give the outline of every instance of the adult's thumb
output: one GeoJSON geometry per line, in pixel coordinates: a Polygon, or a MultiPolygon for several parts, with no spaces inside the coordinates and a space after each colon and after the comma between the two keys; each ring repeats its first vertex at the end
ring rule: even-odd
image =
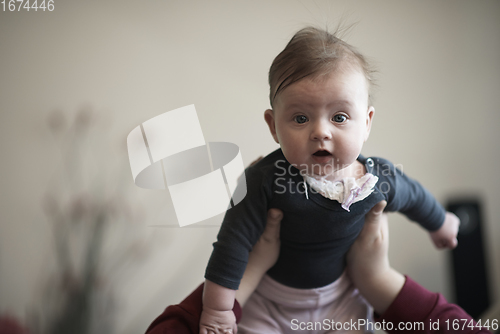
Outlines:
{"type": "Polygon", "coordinates": [[[387,204],[387,203],[385,200],[378,203],[371,209],[370,213],[378,216],[382,214],[387,204]]]}

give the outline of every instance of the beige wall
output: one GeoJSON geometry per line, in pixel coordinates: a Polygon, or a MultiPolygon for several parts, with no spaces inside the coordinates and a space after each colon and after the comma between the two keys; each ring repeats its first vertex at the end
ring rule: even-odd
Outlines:
{"type": "MultiPolygon", "coordinates": [[[[365,155],[383,156],[404,167],[404,171],[424,184],[443,204],[451,197],[467,194],[482,197],[484,206],[485,232],[491,283],[498,301],[500,276],[500,205],[500,179],[498,175],[500,132],[500,1],[436,1],[308,1],[126,1],[56,1],[54,12],[0,12],[0,153],[1,157],[0,232],[0,311],[9,309],[21,316],[36,297],[43,276],[52,262],[50,225],[41,210],[41,198],[54,181],[56,168],[60,168],[60,153],[44,122],[54,108],[72,114],[87,104],[98,113],[103,135],[117,151],[88,159],[98,171],[115,166],[129,168],[122,146],[127,133],[139,123],[168,110],[195,103],[206,141],[230,141],[240,146],[245,163],[276,148],[263,119],[263,112],[268,106],[267,72],[272,61],[296,30],[307,24],[333,27],[342,16],[349,22],[359,22],[348,36],[348,41],[372,59],[379,68],[379,86],[375,101],[376,113],[372,134],[363,151],[365,155]]],[[[129,196],[140,202],[146,214],[139,231],[157,235],[148,258],[116,285],[121,313],[119,332],[138,333],[168,304],[177,303],[201,281],[218,228],[157,228],[149,225],[177,224],[168,193],[134,188],[130,177],[125,179],[129,196]]],[[[435,250],[425,232],[399,215],[391,215],[391,261],[396,268],[410,275],[428,288],[452,298],[447,253],[435,250]]],[[[95,150],[102,149],[95,139],[95,150]]]]}

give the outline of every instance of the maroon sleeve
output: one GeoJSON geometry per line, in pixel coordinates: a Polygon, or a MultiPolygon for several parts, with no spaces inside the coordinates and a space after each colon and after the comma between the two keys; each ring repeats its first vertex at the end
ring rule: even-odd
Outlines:
{"type": "MultiPolygon", "coordinates": [[[[148,328],[146,334],[199,334],[199,323],[202,310],[202,305],[203,283],[196,289],[190,295],[179,304],[168,306],[162,314],[156,318],[148,328]]],[[[235,314],[237,323],[240,321],[242,312],[239,303],[235,300],[233,311],[235,314]]]]}
{"type": "Polygon", "coordinates": [[[406,276],[406,282],[399,294],[393,302],[382,316],[375,316],[375,320],[385,326],[385,330],[390,333],[402,331],[417,333],[491,333],[483,328],[476,327],[477,323],[461,308],[457,305],[449,303],[440,293],[433,293],[421,286],[410,278],[406,276]]]}

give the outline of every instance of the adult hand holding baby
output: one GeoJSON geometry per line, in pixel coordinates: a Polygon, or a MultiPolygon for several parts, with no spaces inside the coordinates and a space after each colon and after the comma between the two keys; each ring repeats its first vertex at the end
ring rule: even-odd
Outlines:
{"type": "MultiPolygon", "coordinates": [[[[383,213],[386,203],[381,201],[366,215],[363,229],[349,251],[347,259],[348,263],[347,269],[352,280],[363,295],[374,307],[375,311],[380,315],[392,311],[392,322],[411,320],[415,321],[416,314],[435,317],[441,319],[441,323],[445,324],[447,319],[473,319],[456,305],[450,304],[441,296],[430,292],[391,268],[388,259],[388,225],[387,216],[383,213]]],[[[198,326],[202,309],[202,285],[179,305],[170,306],[151,325],[146,333],[150,334],[170,332],[190,334],[199,333],[237,333],[234,326],[223,327],[224,322],[232,323],[234,315],[241,317],[241,309],[264,273],[274,264],[279,253],[279,234],[280,222],[283,216],[281,210],[271,209],[268,214],[266,227],[261,237],[250,254],[249,263],[240,287],[236,294],[237,302],[232,310],[233,314],[224,313],[219,317],[219,312],[211,313],[204,309],[201,318],[202,329],[198,333],[198,326]]],[[[490,333],[485,329],[475,328],[469,332],[480,333],[490,333]]],[[[434,332],[447,333],[446,328],[441,328],[434,332]]],[[[204,300],[209,303],[214,300],[206,295],[204,300]]],[[[424,333],[433,332],[429,329],[424,333]]],[[[386,320],[382,317],[379,321],[386,320]]]]}
{"type": "Polygon", "coordinates": [[[382,213],[388,202],[382,201],[372,208],[370,212],[366,215],[364,227],[355,242],[351,247],[347,256],[347,269],[353,283],[378,314],[382,314],[394,300],[404,285],[405,281],[405,277],[400,273],[390,267],[388,256],[389,239],[387,214],[382,213]]]}

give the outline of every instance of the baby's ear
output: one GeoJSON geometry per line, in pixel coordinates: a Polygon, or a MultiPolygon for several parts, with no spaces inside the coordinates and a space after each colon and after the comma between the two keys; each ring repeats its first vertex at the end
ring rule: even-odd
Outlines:
{"type": "Polygon", "coordinates": [[[373,106],[369,106],[366,117],[366,131],[364,141],[366,142],[369,137],[369,133],[370,134],[373,117],[375,112],[375,108],[373,106]]]}
{"type": "Polygon", "coordinates": [[[270,131],[276,143],[279,143],[278,137],[276,131],[276,126],[275,122],[274,111],[271,109],[267,109],[264,114],[264,116],[265,120],[268,125],[270,131]]]}

